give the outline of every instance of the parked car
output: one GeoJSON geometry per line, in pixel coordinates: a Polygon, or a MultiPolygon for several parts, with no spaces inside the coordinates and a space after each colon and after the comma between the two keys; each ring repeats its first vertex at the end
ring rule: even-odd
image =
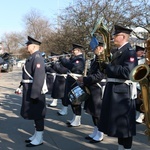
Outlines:
{"type": "Polygon", "coordinates": [[[3,64],[1,66],[1,71],[9,72],[13,71],[13,62],[10,60],[5,60],[3,64]]]}
{"type": "Polygon", "coordinates": [[[13,71],[13,61],[11,55],[9,53],[5,53],[0,57],[2,57],[4,61],[2,65],[1,66],[1,71],[9,72],[13,71]]]}

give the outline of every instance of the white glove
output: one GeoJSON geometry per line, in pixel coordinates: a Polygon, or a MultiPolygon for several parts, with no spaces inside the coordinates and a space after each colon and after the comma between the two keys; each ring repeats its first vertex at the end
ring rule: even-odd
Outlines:
{"type": "Polygon", "coordinates": [[[15,91],[16,94],[21,94],[22,92],[23,91],[19,88],[18,87],[15,91]]]}

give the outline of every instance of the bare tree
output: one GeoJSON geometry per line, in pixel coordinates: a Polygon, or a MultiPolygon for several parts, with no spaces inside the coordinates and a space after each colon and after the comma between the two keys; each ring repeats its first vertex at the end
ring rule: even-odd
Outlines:
{"type": "MultiPolygon", "coordinates": [[[[118,24],[132,28],[139,26],[143,23],[146,28],[149,24],[149,15],[146,16],[148,13],[149,4],[148,1],[138,0],[136,3],[132,0],[126,0],[128,1],[120,0],[87,0],[79,1],[81,0],[76,0],[76,3],[74,3],[74,6],[70,6],[65,9],[61,14],[59,17],[59,26],[58,33],[62,35],[63,36],[57,36],[62,39],[60,40],[55,41],[58,43],[58,41],[62,41],[62,47],[66,47],[67,48],[72,42],[76,42],[88,47],[92,29],[93,29],[95,24],[98,19],[104,18],[104,23],[107,27],[111,35],[113,32],[113,28],[115,24],[118,24]],[[141,20],[141,24],[139,21],[139,24],[137,20],[141,20]],[[145,16],[145,20],[144,22],[144,18],[145,16]],[[65,42],[66,46],[64,44],[65,42]]],[[[61,44],[60,42],[59,45],[61,44]]]]}
{"type": "Polygon", "coordinates": [[[2,40],[4,46],[4,50],[10,53],[16,53],[18,49],[20,49],[24,44],[24,39],[22,35],[22,34],[14,32],[10,33],[5,33],[2,38],[1,40],[2,40]]]}
{"type": "MultiPolygon", "coordinates": [[[[25,25],[24,33],[24,40],[28,34],[29,35],[43,42],[40,49],[48,54],[52,51],[62,53],[63,51],[67,51],[71,48],[71,44],[74,43],[82,44],[85,48],[89,48],[89,44],[91,37],[91,33],[97,21],[98,20],[103,18],[103,23],[108,29],[111,35],[113,32],[113,28],[115,24],[118,24],[133,28],[140,26],[144,28],[148,31],[150,30],[150,14],[149,12],[150,4],[149,0],[136,0],[136,4],[134,0],[89,0],[76,0],[73,5],[67,7],[61,11],[60,16],[56,16],[59,18],[59,23],[57,27],[53,29],[50,23],[50,20],[40,14],[38,10],[34,9],[24,16],[23,20],[25,25]]],[[[11,50],[12,45],[16,44],[11,42],[11,44],[7,44],[7,50],[11,50]]],[[[6,43],[10,43],[9,38],[8,38],[6,43]]],[[[14,41],[17,40],[13,37],[14,41]]],[[[20,43],[20,41],[17,42],[20,43]]]]}
{"type": "Polygon", "coordinates": [[[23,21],[24,19],[25,27],[25,31],[26,35],[28,35],[42,42],[41,49],[41,51],[47,51],[47,45],[44,41],[44,40],[47,41],[47,39],[51,33],[52,32],[50,27],[51,27],[49,20],[46,17],[42,16],[38,10],[34,9],[35,10],[31,10],[28,14],[25,15],[23,21]]]}
{"type": "Polygon", "coordinates": [[[50,25],[49,21],[46,17],[42,16],[38,10],[34,9],[35,10],[31,10],[28,14],[27,13],[24,17],[25,28],[26,34],[32,36],[37,39],[42,40],[45,35],[49,34],[50,29],[50,25]]]}

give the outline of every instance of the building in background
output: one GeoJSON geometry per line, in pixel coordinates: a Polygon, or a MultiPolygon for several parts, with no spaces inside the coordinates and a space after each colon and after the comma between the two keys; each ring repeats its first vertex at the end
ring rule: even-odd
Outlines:
{"type": "Polygon", "coordinates": [[[142,47],[145,47],[145,43],[148,37],[148,31],[141,27],[136,27],[138,28],[133,29],[133,32],[136,34],[132,34],[131,38],[130,39],[132,46],[138,45],[142,47]]]}

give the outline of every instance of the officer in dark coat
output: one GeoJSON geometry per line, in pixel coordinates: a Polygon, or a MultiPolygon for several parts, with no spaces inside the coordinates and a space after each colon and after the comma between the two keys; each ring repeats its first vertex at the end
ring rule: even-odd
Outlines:
{"type": "Polygon", "coordinates": [[[102,139],[103,141],[103,133],[98,130],[98,124],[100,117],[101,108],[102,104],[102,95],[104,87],[106,83],[106,77],[104,73],[102,72],[99,61],[100,61],[98,58],[101,53],[104,51],[103,42],[98,42],[98,40],[94,37],[93,37],[90,43],[91,48],[94,52],[95,54],[95,58],[91,61],[91,65],[87,75],[86,77],[80,77],[79,76],[78,81],[82,83],[83,81],[84,86],[85,86],[89,89],[90,93],[90,97],[85,101],[85,105],[84,108],[86,112],[92,116],[93,123],[94,125],[94,129],[92,133],[89,136],[85,137],[86,139],[90,140],[90,143],[96,143],[101,141],[102,139]]]}
{"type": "Polygon", "coordinates": [[[50,96],[52,91],[53,85],[53,84],[55,77],[55,73],[56,73],[51,67],[51,63],[49,59],[45,57],[45,53],[43,51],[41,54],[44,59],[46,74],[46,81],[48,92],[45,94],[50,94],[50,96]]]}
{"type": "MultiPolygon", "coordinates": [[[[57,103],[58,99],[62,99],[64,97],[65,83],[66,78],[68,70],[68,69],[63,66],[59,61],[55,61],[57,62],[51,64],[51,67],[56,73],[55,79],[53,85],[51,96],[53,99],[52,103],[47,106],[52,107],[56,107],[57,105],[57,103]]],[[[57,55],[56,56],[57,58],[57,55]]],[[[59,59],[59,56],[58,57],[59,59]]]]}
{"type": "Polygon", "coordinates": [[[56,72],[56,77],[55,79],[53,88],[52,93],[52,98],[57,99],[62,99],[64,97],[65,83],[67,75],[68,69],[61,64],[60,62],[56,62],[52,67],[56,72]]]}
{"type": "MultiPolygon", "coordinates": [[[[52,58],[51,59],[51,61],[47,63],[46,64],[46,68],[45,66],[46,70],[46,75],[47,73],[46,78],[46,79],[48,90],[47,94],[50,94],[51,96],[52,92],[52,91],[55,79],[56,75],[56,71],[52,68],[52,64],[55,63],[52,58]]],[[[56,55],[56,54],[52,52],[51,55],[51,57],[52,57],[56,55]]]]}
{"type": "Polygon", "coordinates": [[[55,79],[56,73],[51,67],[52,66],[50,66],[46,68],[46,75],[47,73],[46,77],[46,81],[48,89],[48,91],[49,92],[45,93],[51,95],[52,94],[53,84],[55,79]],[[48,68],[48,69],[47,70],[47,68],[48,68]]]}
{"type": "Polygon", "coordinates": [[[51,85],[50,83],[51,89],[51,96],[53,99],[51,103],[47,105],[49,106],[47,107],[55,107],[57,106],[57,102],[59,98],[60,99],[64,96],[64,92],[65,80],[66,75],[65,73],[67,72],[65,67],[57,60],[59,60],[59,56],[58,55],[60,54],[52,53],[51,52],[52,61],[50,66],[46,68],[48,69],[45,70],[49,71],[51,72],[47,72],[47,75],[49,75],[53,76],[53,83],[51,82],[50,81],[51,85]],[[63,73],[60,73],[61,72],[63,73]]]}
{"type": "Polygon", "coordinates": [[[44,124],[44,120],[46,112],[45,95],[42,90],[44,82],[45,76],[45,66],[44,61],[39,50],[41,42],[38,41],[28,36],[27,49],[27,50],[30,54],[30,56],[27,60],[22,70],[23,71],[22,76],[22,80],[21,82],[23,86],[23,93],[21,111],[21,115],[24,119],[33,120],[34,120],[35,128],[35,132],[32,137],[31,137],[27,140],[24,142],[30,143],[25,146],[30,147],[31,147],[43,144],[43,138],[44,124]]]}
{"type": "Polygon", "coordinates": [[[129,75],[132,70],[137,64],[137,60],[136,51],[132,49],[132,48],[128,41],[129,40],[129,36],[132,31],[133,30],[121,26],[115,25],[115,32],[113,36],[114,43],[117,47],[118,49],[114,54],[112,58],[111,63],[107,64],[108,63],[102,63],[102,65],[108,78],[107,77],[107,81],[104,93],[100,118],[99,126],[99,130],[103,132],[109,136],[116,137],[118,138],[118,145],[119,143],[118,149],[121,150],[130,150],[132,146],[132,139],[135,134],[136,136],[136,130],[135,113],[136,109],[135,104],[135,98],[138,94],[133,90],[136,85],[136,84],[132,82],[129,78],[129,75]]]}
{"type": "Polygon", "coordinates": [[[81,45],[77,44],[73,44],[72,53],[73,56],[69,60],[65,58],[60,58],[60,60],[64,67],[68,68],[69,69],[69,73],[66,80],[65,89],[64,97],[62,102],[63,106],[63,107],[59,112],[58,110],[58,114],[62,115],[66,115],[67,113],[67,109],[69,104],[71,104],[74,115],[72,120],[68,126],[70,127],[73,126],[80,126],[81,122],[81,105],[73,105],[70,103],[68,95],[72,88],[73,89],[76,85],[76,80],[73,76],[77,77],[82,76],[84,70],[85,64],[85,60],[82,53],[83,47],[81,45]]]}

